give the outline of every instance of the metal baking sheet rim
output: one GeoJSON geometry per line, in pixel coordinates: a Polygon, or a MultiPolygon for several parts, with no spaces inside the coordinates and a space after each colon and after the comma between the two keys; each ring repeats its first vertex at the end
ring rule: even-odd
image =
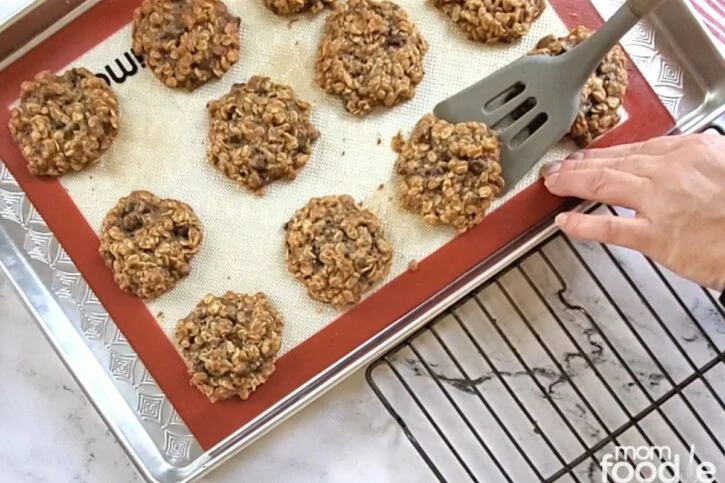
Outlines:
{"type": "MultiPolygon", "coordinates": [[[[0,223],[0,267],[66,367],[129,456],[132,462],[146,480],[185,482],[196,479],[224,462],[320,396],[357,370],[371,362],[402,341],[473,289],[494,276],[556,230],[549,218],[542,222],[463,275],[444,290],[397,321],[256,418],[243,429],[239,430],[185,466],[179,467],[170,464],[164,459],[139,420],[79,332],[66,330],[71,321],[39,277],[17,245],[11,240],[6,228],[0,223]]],[[[714,124],[725,130],[725,76],[715,85],[700,85],[706,94],[699,106],[679,120],[672,134],[696,132],[714,124]]],[[[0,70],[95,4],[97,0],[90,0],[61,19],[51,31],[45,31],[26,47],[0,64],[0,70]]],[[[705,32],[704,26],[681,0],[677,1],[698,28],[698,34],[712,52],[717,53],[717,49],[705,32]]],[[[717,66],[709,66],[712,74],[725,74],[725,59],[717,66]]],[[[690,72],[698,71],[681,51],[678,60],[683,61],[690,72]]],[[[594,203],[582,203],[572,207],[579,211],[590,209],[594,203]]],[[[655,28],[669,33],[664,23],[654,19],[655,28]]]]}

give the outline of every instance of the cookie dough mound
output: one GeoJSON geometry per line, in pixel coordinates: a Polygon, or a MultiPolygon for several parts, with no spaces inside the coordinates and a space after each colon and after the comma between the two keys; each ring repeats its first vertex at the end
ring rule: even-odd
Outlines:
{"type": "Polygon", "coordinates": [[[190,382],[214,403],[235,396],[246,400],[256,388],[265,382],[275,370],[275,363],[280,346],[284,321],[263,292],[252,295],[229,292],[219,297],[210,294],[204,297],[189,315],[176,324],[175,337],[191,378],[190,382]]]}
{"type": "Polygon", "coordinates": [[[73,68],[59,75],[47,71],[39,73],[34,80],[21,83],[20,104],[11,110],[9,125],[10,132],[27,163],[28,169],[33,175],[57,177],[73,171],[79,171],[95,163],[108,148],[117,135],[119,126],[119,115],[117,98],[109,86],[85,68],[73,68]]]}
{"type": "Polygon", "coordinates": [[[132,46],[134,53],[143,57],[155,75],[168,87],[185,89],[192,91],[213,78],[219,78],[238,61],[240,45],[239,36],[240,18],[230,14],[225,4],[220,0],[146,0],[135,10],[132,37],[132,46]]]}
{"type": "Polygon", "coordinates": [[[103,220],[100,238],[100,253],[108,267],[112,270],[114,279],[121,289],[144,299],[153,299],[173,288],[179,280],[187,276],[191,271],[190,261],[199,250],[203,237],[200,223],[193,211],[187,204],[171,199],[161,199],[147,191],[138,190],[119,200],[115,207],[111,209],[103,220]]]}
{"type": "MultiPolygon", "coordinates": [[[[581,93],[581,106],[577,118],[570,131],[569,135],[579,147],[584,147],[591,143],[594,139],[614,128],[621,120],[619,109],[622,105],[628,84],[627,61],[624,53],[621,47],[617,46],[610,51],[599,65],[596,71],[588,80],[581,93]]],[[[593,33],[584,27],[580,26],[571,31],[567,36],[558,38],[551,35],[540,40],[530,55],[548,55],[555,56],[560,55],[569,50],[589,37],[593,33]]]]}
{"type": "Polygon", "coordinates": [[[344,102],[345,107],[350,113],[361,116],[368,114],[376,106],[392,107],[415,96],[416,87],[424,77],[423,59],[428,49],[428,44],[403,9],[391,1],[359,0],[350,0],[340,6],[327,18],[318,51],[315,69],[315,81],[325,92],[340,96],[344,102]]]}
{"type": "Polygon", "coordinates": [[[286,236],[286,259],[289,272],[306,286],[310,298],[341,308],[357,303],[365,292],[389,273],[392,259],[392,248],[385,238],[379,219],[371,212],[357,204],[350,195],[333,195],[312,199],[295,213],[289,222],[285,224],[286,236]]]}
{"type": "Polygon", "coordinates": [[[207,153],[208,162],[237,183],[256,192],[277,179],[294,179],[298,171],[304,167],[311,156],[313,143],[319,138],[319,133],[310,121],[310,104],[297,98],[291,86],[273,83],[268,77],[252,76],[247,83],[234,85],[229,93],[217,100],[209,102],[207,107],[210,118],[209,143],[207,153]]]}
{"type": "Polygon", "coordinates": [[[430,0],[434,6],[454,21],[463,32],[472,40],[489,44],[504,43],[511,43],[526,35],[529,31],[532,23],[538,19],[546,7],[546,0],[430,0]]]}
{"type": "Polygon", "coordinates": [[[337,4],[336,0],[264,0],[265,5],[274,13],[281,16],[287,16],[305,12],[317,13],[327,7],[334,8],[337,4]]]}
{"type": "Polygon", "coordinates": [[[461,231],[468,230],[481,222],[493,200],[505,185],[501,175],[500,154],[500,145],[493,131],[483,124],[475,122],[452,124],[429,113],[417,123],[410,138],[406,141],[398,138],[393,148],[399,153],[394,169],[399,178],[399,193],[402,204],[406,209],[420,214],[430,224],[448,224],[461,231]]]}

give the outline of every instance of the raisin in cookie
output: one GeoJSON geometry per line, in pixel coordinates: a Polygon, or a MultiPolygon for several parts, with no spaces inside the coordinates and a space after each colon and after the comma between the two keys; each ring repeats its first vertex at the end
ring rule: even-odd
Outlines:
{"type": "MultiPolygon", "coordinates": [[[[612,129],[620,122],[621,118],[619,109],[622,105],[628,84],[627,61],[624,53],[620,46],[616,46],[608,53],[584,86],[581,96],[581,106],[575,122],[570,130],[569,135],[579,147],[585,147],[598,137],[612,129]]],[[[529,55],[548,55],[555,56],[560,55],[582,42],[593,33],[586,28],[581,26],[571,31],[567,36],[558,38],[552,35],[546,37],[540,40],[535,49],[531,51],[529,55]]]]}
{"type": "Polygon", "coordinates": [[[264,0],[264,4],[274,13],[281,16],[287,16],[305,12],[317,13],[327,7],[334,8],[337,4],[336,0],[264,0]]]}
{"type": "Polygon", "coordinates": [[[392,247],[385,238],[379,219],[370,211],[361,207],[349,195],[332,195],[312,199],[285,224],[286,238],[286,259],[289,272],[306,286],[308,294],[312,299],[327,303],[337,308],[343,308],[358,302],[363,294],[389,273],[392,259],[392,247]]]}
{"type": "Polygon", "coordinates": [[[116,96],[108,85],[85,68],[73,68],[59,75],[47,71],[39,73],[34,80],[21,83],[20,104],[11,110],[9,125],[10,132],[27,163],[29,171],[36,176],[50,176],[57,177],[73,171],[79,171],[95,163],[110,146],[117,135],[119,126],[118,102],[116,96]]]}
{"type": "Polygon", "coordinates": [[[214,403],[235,396],[246,400],[256,388],[265,382],[275,370],[275,364],[281,341],[284,322],[263,292],[252,295],[228,292],[220,297],[209,294],[202,299],[189,315],[176,324],[175,337],[191,378],[191,383],[214,403]]]}
{"type": "Polygon", "coordinates": [[[530,31],[531,24],[539,18],[546,7],[546,0],[430,0],[434,6],[450,18],[472,40],[489,44],[514,42],[524,36],[530,31]]]}
{"type": "Polygon", "coordinates": [[[192,91],[213,78],[219,78],[238,61],[240,45],[239,36],[240,19],[229,12],[225,4],[220,0],[146,0],[135,10],[132,37],[132,45],[134,53],[142,57],[153,72],[166,86],[192,91]]]}
{"type": "Polygon", "coordinates": [[[341,97],[348,112],[362,117],[378,106],[391,107],[414,97],[416,88],[424,76],[423,59],[428,49],[428,44],[403,9],[391,1],[359,0],[351,0],[341,5],[327,18],[318,51],[315,69],[315,81],[324,91],[341,97]]]}
{"type": "Polygon", "coordinates": [[[101,230],[99,251],[107,266],[112,270],[114,279],[121,289],[144,299],[153,299],[173,288],[179,281],[191,272],[190,260],[199,251],[203,236],[200,223],[193,211],[187,204],[171,199],[161,199],[147,191],[138,190],[119,200],[104,218],[101,230]]]}
{"type": "Polygon", "coordinates": [[[481,222],[493,200],[504,186],[500,162],[500,145],[494,132],[481,123],[471,122],[452,124],[429,113],[418,122],[408,140],[404,141],[399,137],[395,139],[393,147],[399,154],[394,168],[399,180],[399,196],[404,207],[421,215],[430,224],[448,224],[461,231],[469,229],[481,222]]]}
{"type": "Polygon", "coordinates": [[[237,183],[255,191],[278,179],[294,179],[298,171],[304,167],[311,156],[313,143],[318,139],[319,133],[310,121],[310,105],[298,98],[290,86],[274,83],[268,77],[252,76],[247,83],[233,85],[231,91],[219,99],[208,103],[207,107],[210,118],[209,139],[207,154],[208,162],[237,183]]]}

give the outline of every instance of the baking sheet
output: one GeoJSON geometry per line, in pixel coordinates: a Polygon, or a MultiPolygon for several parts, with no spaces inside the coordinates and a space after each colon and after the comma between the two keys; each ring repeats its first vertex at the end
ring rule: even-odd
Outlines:
{"type": "MultiPolygon", "coordinates": [[[[0,169],[0,215],[3,219],[2,236],[10,240],[9,250],[0,250],[1,261],[24,292],[29,294],[32,283],[15,261],[25,258],[54,299],[37,309],[44,318],[40,325],[56,335],[54,346],[68,348],[72,341],[66,325],[72,324],[103,367],[109,380],[94,379],[85,386],[102,412],[141,468],[166,481],[179,481],[227,457],[323,391],[371,354],[370,349],[387,340],[390,330],[421,325],[435,305],[420,305],[433,296],[440,303],[461,289],[457,279],[562,206],[562,201],[548,195],[539,183],[530,186],[489,217],[481,226],[445,245],[421,263],[417,273],[408,272],[286,354],[279,362],[279,372],[247,402],[210,405],[191,387],[180,360],[143,303],[120,294],[97,256],[96,226],[88,225],[59,183],[41,182],[29,176],[5,132],[0,138],[0,154],[10,170],[0,169]],[[52,308],[60,303],[61,312],[52,308]],[[66,312],[70,319],[58,316],[66,312]]],[[[135,3],[106,0],[0,74],[0,100],[7,105],[16,98],[18,83],[43,67],[59,70],[127,24],[135,3]]],[[[625,105],[632,117],[621,127],[601,140],[600,144],[621,143],[663,134],[674,122],[642,75],[633,68],[631,86],[625,105]],[[647,116],[648,123],[632,122],[647,116]]],[[[594,28],[602,23],[591,3],[574,0],[552,0],[570,27],[582,23],[594,28]]],[[[89,378],[95,366],[79,356],[87,347],[74,345],[72,355],[62,354],[79,378],[89,378]]],[[[643,48],[651,43],[650,57],[638,56],[650,69],[663,60],[655,47],[654,31],[644,29],[648,41],[636,44],[643,48]]],[[[684,98],[676,114],[689,114],[703,98],[684,98]]],[[[444,23],[452,42],[466,42],[444,23]]],[[[673,64],[689,83],[689,73],[673,64]]],[[[40,300],[35,296],[27,302],[36,308],[40,300]]],[[[6,113],[0,113],[0,121],[6,122],[6,113]]]]}
{"type": "MultiPolygon", "coordinates": [[[[397,2],[407,10],[431,46],[425,58],[425,76],[413,101],[360,119],[344,111],[340,99],[324,93],[312,82],[317,45],[326,13],[293,22],[273,15],[259,2],[227,1],[230,11],[242,18],[240,60],[219,82],[212,82],[191,93],[168,89],[147,69],[142,68],[130,51],[131,25],[126,26],[98,46],[69,64],[85,66],[108,77],[118,96],[121,116],[119,136],[97,166],[60,180],[90,225],[98,228],[107,210],[134,189],[147,189],[160,196],[182,200],[191,205],[203,223],[205,238],[199,254],[193,259],[191,275],[170,292],[147,304],[171,339],[176,321],[185,316],[206,293],[221,294],[229,290],[251,293],[265,291],[286,319],[282,355],[339,317],[340,312],[308,298],[303,285],[289,275],[284,258],[282,225],[313,196],[348,193],[380,216],[386,234],[394,249],[393,266],[385,283],[405,271],[412,260],[421,260],[454,237],[452,228],[427,226],[420,217],[400,210],[391,177],[396,156],[390,147],[391,138],[401,129],[407,133],[438,102],[528,52],[540,38],[548,34],[565,35],[568,30],[550,5],[524,41],[511,46],[486,48],[467,40],[447,18],[427,5],[421,8],[418,0],[402,0],[397,2]],[[310,160],[294,181],[272,183],[262,198],[238,186],[206,163],[208,124],[206,103],[227,93],[232,84],[244,81],[253,75],[269,75],[274,81],[291,85],[301,98],[313,103],[312,120],[321,133],[310,160]]],[[[537,179],[537,169],[493,205],[493,210],[537,179]]],[[[563,156],[575,148],[569,141],[554,149],[543,161],[563,156]]]]}

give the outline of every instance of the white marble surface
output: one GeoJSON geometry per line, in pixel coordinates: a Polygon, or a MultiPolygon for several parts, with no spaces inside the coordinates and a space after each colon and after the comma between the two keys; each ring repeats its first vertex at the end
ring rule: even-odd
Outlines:
{"type": "MultiPolygon", "coordinates": [[[[0,482],[87,482],[118,483],[142,481],[137,472],[52,350],[7,283],[0,274],[0,381],[0,482]]],[[[369,389],[360,372],[208,476],[204,481],[305,482],[425,482],[434,480],[406,438],[369,389]]],[[[542,384],[590,445],[604,435],[564,380],[569,378],[577,384],[612,428],[626,420],[579,357],[571,357],[572,345],[550,339],[560,331],[539,302],[528,307],[531,323],[543,333],[557,357],[565,362],[562,372],[553,365],[512,313],[494,314],[517,346],[530,349],[523,352],[542,384]]],[[[525,265],[535,280],[538,276],[555,311],[564,319],[589,356],[633,413],[648,404],[611,354],[590,330],[583,315],[556,305],[557,284],[536,259],[525,265]]],[[[562,270],[572,288],[570,296],[590,311],[590,315],[605,325],[619,325],[612,338],[649,393],[657,397],[670,387],[628,333],[600,290],[578,271],[562,270]]],[[[536,388],[500,339],[487,349],[506,379],[568,459],[576,456],[580,449],[560,423],[536,388]]],[[[629,258],[628,269],[642,287],[682,345],[699,366],[713,355],[693,329],[691,322],[642,263],[629,258]]],[[[517,410],[490,370],[469,347],[459,350],[474,357],[463,364],[479,382],[476,386],[507,420],[526,448],[536,450],[539,434],[517,410]]],[[[419,348],[429,362],[442,358],[435,371],[446,378],[445,387],[494,447],[506,438],[493,435],[498,426],[480,408],[471,385],[460,385],[460,376],[438,349],[419,348]]],[[[653,344],[654,350],[676,380],[686,377],[692,369],[669,345],[640,302],[631,303],[631,291],[610,289],[630,318],[653,344]]],[[[401,353],[395,364],[409,383],[421,391],[421,396],[445,421],[451,409],[439,391],[410,350],[401,353]]],[[[722,464],[724,458],[679,399],[665,406],[665,413],[707,457],[722,464]]],[[[725,346],[725,323],[698,291],[685,287],[681,293],[688,308],[703,324],[721,351],[725,346]]],[[[701,382],[688,388],[686,392],[696,411],[704,416],[715,436],[725,442],[725,413],[701,382]]],[[[398,406],[427,449],[441,441],[428,430],[409,402],[403,399],[398,406]]],[[[456,419],[450,420],[455,442],[485,466],[483,474],[491,469],[490,461],[481,456],[481,446],[464,441],[468,430],[456,419]]],[[[669,443],[673,438],[660,414],[645,419],[646,432],[659,444],[669,443]]],[[[707,381],[725,398],[725,371],[722,364],[709,373],[707,381]]],[[[502,286],[517,292],[530,290],[517,274],[502,278],[502,286]]],[[[482,295],[494,309],[503,305],[499,286],[482,295]]],[[[25,0],[0,0],[0,18],[25,0]]],[[[609,288],[621,283],[614,272],[598,269],[609,288]]],[[[506,465],[521,465],[516,454],[502,448],[506,465]]],[[[441,333],[455,351],[456,328],[447,333],[441,323],[441,333]]],[[[549,253],[553,261],[566,257],[567,247],[556,247],[549,253]]],[[[593,478],[589,462],[583,463],[579,473],[584,481],[593,478]]],[[[487,323],[481,340],[496,340],[493,328],[487,323]]],[[[596,268],[602,253],[583,252],[596,268]]],[[[639,436],[631,429],[623,437],[638,443],[639,436]]],[[[560,466],[550,458],[543,458],[553,471],[560,466]]],[[[450,466],[450,456],[441,458],[441,468],[450,466]]]]}
{"type": "MultiPolygon", "coordinates": [[[[607,435],[662,395],[725,349],[725,321],[716,307],[697,287],[665,274],[667,281],[677,288],[682,305],[642,257],[626,250],[612,249],[611,253],[624,267],[620,272],[602,247],[587,245],[572,247],[559,238],[477,295],[489,313],[485,314],[471,300],[456,310],[461,326],[450,315],[435,326],[440,342],[429,331],[396,355],[392,364],[440,423],[450,441],[481,481],[500,481],[500,474],[484,451],[482,439],[512,475],[513,481],[531,481],[534,476],[492,415],[496,414],[545,476],[550,475],[607,435]],[[649,308],[624,280],[625,275],[638,287],[649,308]],[[461,329],[464,325],[479,345],[478,351],[461,329]],[[459,367],[444,353],[443,343],[460,362],[459,367]],[[548,449],[553,447],[564,457],[560,460],[548,449]],[[564,327],[574,336],[567,339],[564,327]],[[602,332],[591,329],[595,322],[602,332]],[[696,319],[704,332],[693,324],[696,319]]],[[[139,476],[24,310],[7,281],[0,279],[0,379],[5,389],[0,398],[0,482],[140,482],[139,476]]],[[[435,480],[391,417],[358,373],[207,477],[204,481],[307,482],[426,482],[435,480]]],[[[641,421],[650,444],[667,446],[684,455],[692,443],[702,461],[713,461],[725,473],[725,450],[718,448],[725,439],[725,405],[713,395],[725,398],[725,364],[720,362],[702,379],[684,388],[685,399],[676,396],[641,421]],[[673,427],[685,437],[679,442],[673,427]]],[[[390,371],[385,367],[375,378],[449,481],[464,481],[465,472],[440,441],[390,371]]],[[[575,469],[580,481],[601,481],[595,461],[585,460],[575,469]]],[[[642,445],[646,443],[637,429],[628,429],[616,444],[642,445]]]]}
{"type": "MultiPolygon", "coordinates": [[[[27,314],[7,282],[0,276],[0,380],[3,388],[0,396],[0,483],[48,482],[84,482],[121,483],[141,480],[124,453],[45,340],[34,322],[27,314]]],[[[370,482],[394,481],[398,483],[427,481],[431,477],[420,464],[418,457],[368,388],[362,374],[357,374],[306,410],[294,417],[258,443],[211,474],[205,481],[370,482]]],[[[0,0],[0,22],[26,4],[31,0],[0,0]]]]}
{"type": "MultiPolygon", "coordinates": [[[[0,380],[4,382],[0,404],[0,478],[3,483],[46,482],[120,483],[142,481],[124,453],[45,340],[34,322],[27,314],[8,283],[0,277],[0,380]]],[[[269,435],[204,479],[210,482],[242,481],[337,482],[424,482],[431,478],[397,427],[368,388],[362,374],[357,374],[307,409],[283,424],[269,435]]]]}

